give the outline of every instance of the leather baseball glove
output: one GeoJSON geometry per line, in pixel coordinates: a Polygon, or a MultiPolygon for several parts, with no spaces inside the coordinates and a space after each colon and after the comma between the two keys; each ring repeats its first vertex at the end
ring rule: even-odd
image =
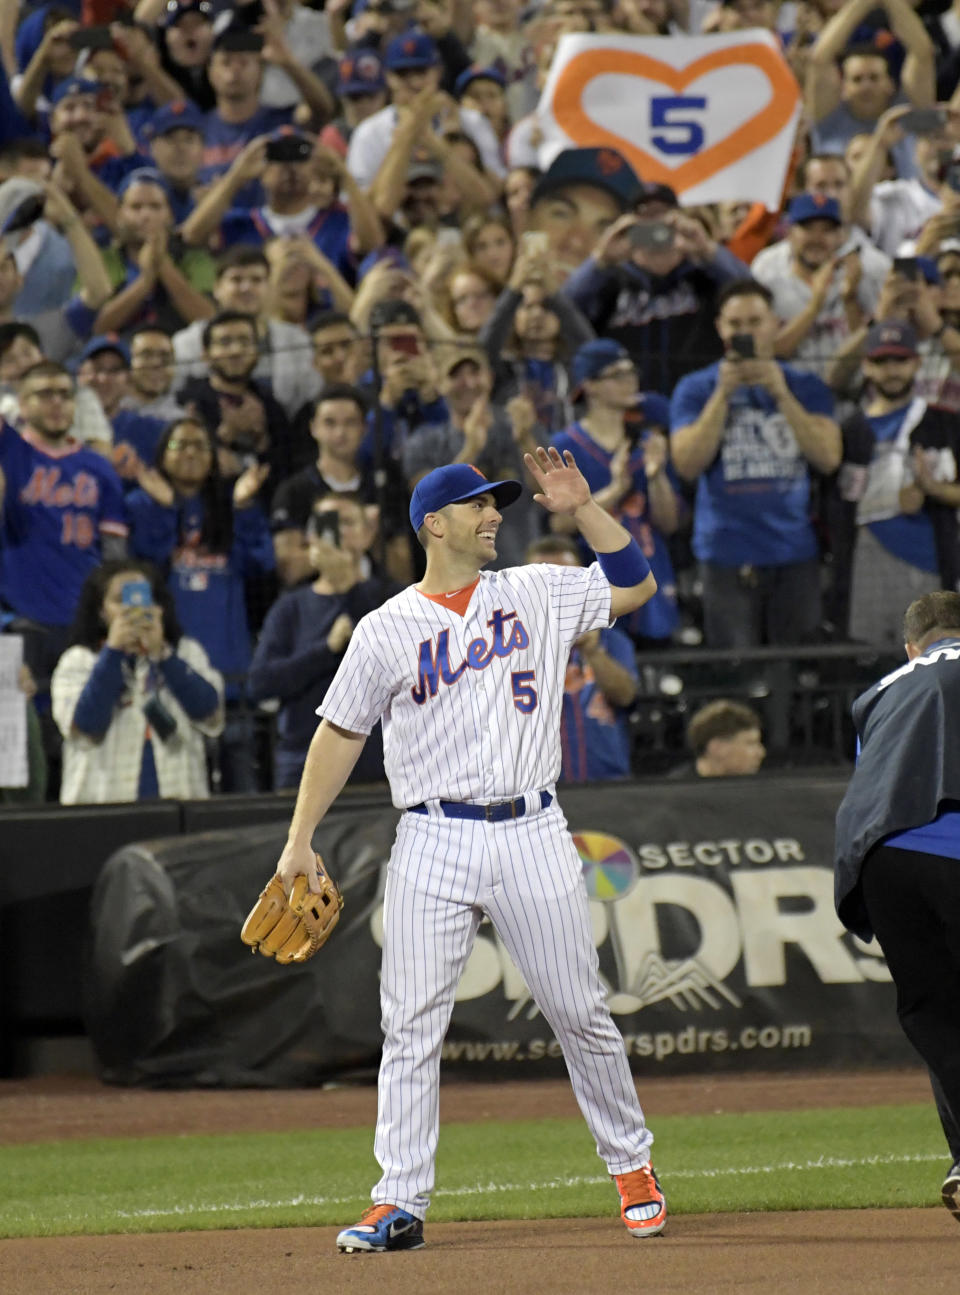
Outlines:
{"type": "Polygon", "coordinates": [[[269,957],[275,957],[278,963],[303,962],[313,956],[328,939],[338,921],[343,900],[338,888],[325,869],[321,857],[316,855],[317,877],[321,887],[319,893],[309,889],[307,877],[301,874],[295,878],[289,900],[286,895],[279,873],[270,879],[243,925],[240,938],[255,951],[269,957]]]}

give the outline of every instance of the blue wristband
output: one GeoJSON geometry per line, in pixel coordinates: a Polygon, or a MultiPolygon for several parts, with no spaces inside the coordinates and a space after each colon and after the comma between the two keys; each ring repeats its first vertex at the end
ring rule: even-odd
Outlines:
{"type": "Polygon", "coordinates": [[[631,538],[626,546],[614,552],[598,552],[596,556],[600,566],[611,585],[628,588],[641,584],[651,572],[650,566],[635,539],[631,538]]]}

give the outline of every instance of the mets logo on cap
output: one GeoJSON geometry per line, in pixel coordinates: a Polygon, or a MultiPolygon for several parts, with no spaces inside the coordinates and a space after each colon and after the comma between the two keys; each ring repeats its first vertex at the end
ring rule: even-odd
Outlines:
{"type": "Polygon", "coordinates": [[[625,164],[624,159],[614,150],[601,148],[596,153],[596,165],[601,174],[612,175],[621,170],[625,164]]]}

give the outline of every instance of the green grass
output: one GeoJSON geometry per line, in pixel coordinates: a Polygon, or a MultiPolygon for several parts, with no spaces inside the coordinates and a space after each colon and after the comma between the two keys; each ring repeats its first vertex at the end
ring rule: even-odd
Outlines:
{"type": "MultiPolygon", "coordinates": [[[[371,1130],[347,1129],[287,1133],[57,1142],[0,1148],[0,1236],[15,1236],[309,1225],[350,1222],[367,1201],[378,1172],[371,1151],[371,1130]]],[[[931,1205],[937,1202],[940,1177],[949,1160],[932,1104],[903,1106],[658,1119],[654,1159],[673,1213],[931,1205]]],[[[438,1181],[429,1220],[603,1216],[615,1210],[615,1197],[583,1123],[572,1119],[447,1125],[441,1130],[438,1181]]]]}

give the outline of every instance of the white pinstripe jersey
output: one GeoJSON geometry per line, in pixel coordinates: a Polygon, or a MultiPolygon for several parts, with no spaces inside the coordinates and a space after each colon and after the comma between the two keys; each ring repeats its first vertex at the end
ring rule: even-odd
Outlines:
{"type": "Polygon", "coordinates": [[[561,769],[559,732],[565,673],[573,641],[585,632],[610,624],[611,586],[597,563],[584,570],[541,563],[482,573],[463,617],[409,587],[360,620],[335,677],[317,713],[345,730],[367,734],[382,717],[386,771],[395,807],[403,808],[434,799],[491,802],[552,786],[561,769]]]}

